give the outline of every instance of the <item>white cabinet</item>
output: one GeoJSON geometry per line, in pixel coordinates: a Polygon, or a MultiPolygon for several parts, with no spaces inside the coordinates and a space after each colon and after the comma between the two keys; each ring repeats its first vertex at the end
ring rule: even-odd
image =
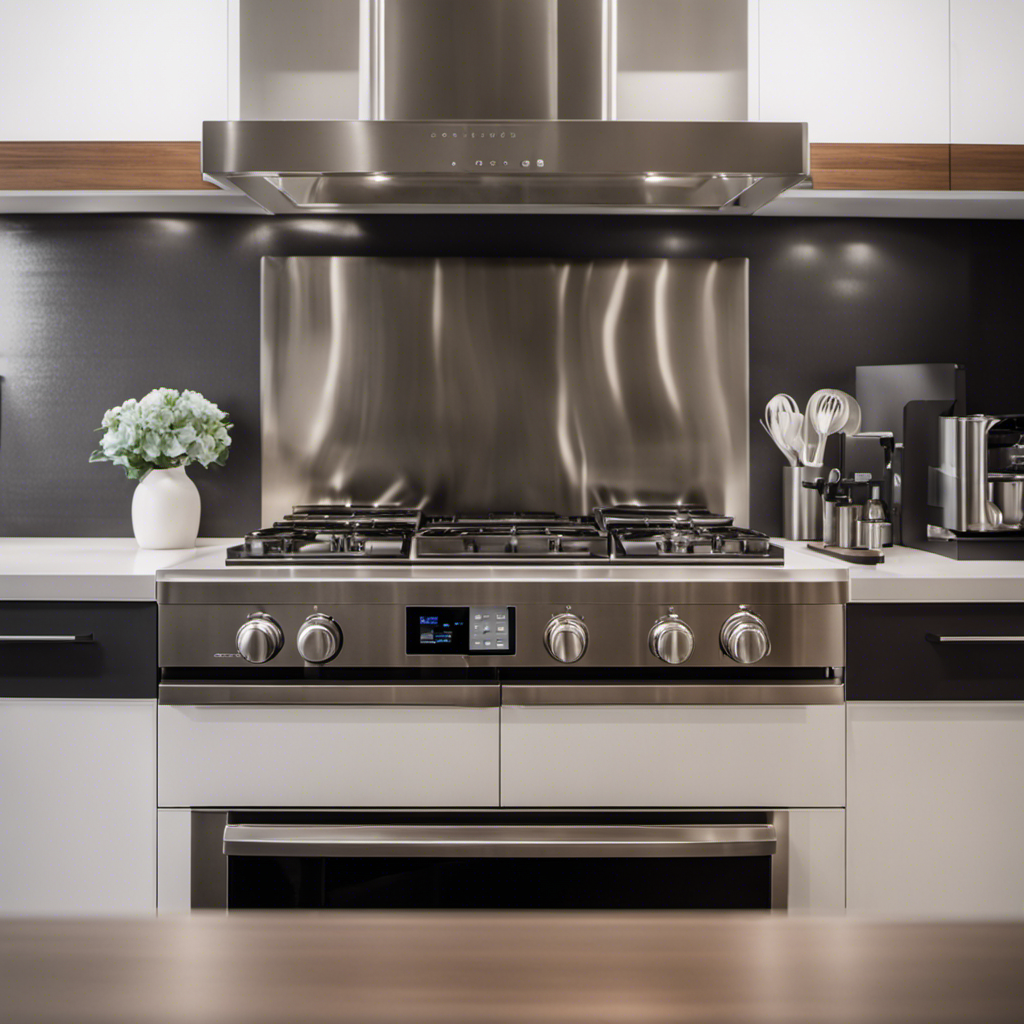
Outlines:
{"type": "Polygon", "coordinates": [[[1019,916],[1024,912],[1024,857],[1021,852],[1024,818],[1024,703],[975,703],[849,703],[848,708],[848,779],[847,840],[848,904],[851,911],[887,914],[1019,916]]]}
{"type": "Polygon", "coordinates": [[[625,120],[745,120],[748,116],[748,0],[671,0],[630,0],[618,7],[617,68],[617,118],[625,120]]]}
{"type": "Polygon", "coordinates": [[[241,0],[238,11],[238,77],[239,111],[227,116],[245,119],[354,119],[360,118],[360,0],[290,0],[241,0]]]}
{"type": "Polygon", "coordinates": [[[225,119],[228,111],[228,0],[3,0],[0,15],[0,140],[29,141],[199,141],[203,119],[225,119]]]}
{"type": "Polygon", "coordinates": [[[951,140],[953,144],[1024,145],[1024,3],[1019,0],[950,0],[951,55],[951,140]]]}
{"type": "Polygon", "coordinates": [[[759,113],[750,115],[765,121],[807,121],[811,143],[865,143],[944,144],[949,142],[949,0],[760,0],[756,46],[759,62],[759,113]]]}
{"type": "Polygon", "coordinates": [[[495,806],[498,802],[498,708],[440,707],[258,707],[222,706],[186,707],[162,706],[159,711],[159,806],[164,807],[318,806],[323,807],[389,806],[495,806]]]}
{"type": "Polygon", "coordinates": [[[77,700],[9,698],[0,700],[0,913],[43,915],[153,913],[156,903],[155,700],[77,700]]]}
{"type": "Polygon", "coordinates": [[[807,913],[820,914],[843,914],[845,906],[845,811],[841,808],[790,809],[788,845],[789,868],[788,913],[793,914],[807,913]]]}
{"type": "Polygon", "coordinates": [[[608,706],[564,707],[503,707],[501,723],[502,806],[839,807],[845,804],[844,713],[842,706],[608,706]]]}

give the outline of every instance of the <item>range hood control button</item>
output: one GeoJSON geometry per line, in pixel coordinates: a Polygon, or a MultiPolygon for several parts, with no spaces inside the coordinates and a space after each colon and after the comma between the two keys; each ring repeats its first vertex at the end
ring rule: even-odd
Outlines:
{"type": "Polygon", "coordinates": [[[550,655],[557,660],[567,664],[576,662],[585,654],[588,644],[589,636],[586,626],[578,616],[570,613],[563,613],[553,617],[547,625],[544,636],[545,647],[550,655]]]}
{"type": "Polygon", "coordinates": [[[304,660],[313,664],[323,664],[337,656],[341,649],[343,641],[341,629],[333,619],[323,614],[313,614],[306,619],[297,634],[297,648],[304,660]]]}
{"type": "Polygon", "coordinates": [[[677,665],[686,661],[691,655],[694,644],[694,637],[689,627],[675,616],[666,616],[656,621],[649,634],[649,646],[652,653],[662,661],[672,665],[677,665]]]}
{"type": "Polygon", "coordinates": [[[252,613],[236,634],[236,646],[239,654],[250,663],[261,664],[269,661],[277,655],[283,646],[284,638],[281,628],[273,618],[262,612],[252,613]]]}
{"type": "Polygon", "coordinates": [[[759,617],[748,611],[739,611],[726,620],[721,632],[721,645],[724,652],[733,660],[741,664],[752,664],[761,660],[770,653],[771,647],[767,629],[764,623],[759,617]]]}

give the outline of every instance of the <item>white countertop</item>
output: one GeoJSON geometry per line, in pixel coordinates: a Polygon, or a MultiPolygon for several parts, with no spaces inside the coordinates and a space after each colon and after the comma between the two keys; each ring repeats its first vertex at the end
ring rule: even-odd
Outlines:
{"type": "Polygon", "coordinates": [[[791,553],[819,561],[845,565],[849,572],[851,602],[951,602],[1024,602],[1024,561],[959,561],[929,552],[903,547],[885,549],[885,562],[876,566],[853,565],[809,550],[805,542],[779,541],[785,549],[788,563],[791,553]]]}
{"type": "Polygon", "coordinates": [[[212,559],[215,564],[223,564],[225,547],[234,541],[200,539],[198,548],[156,551],[140,549],[133,538],[0,538],[0,600],[155,601],[155,574],[158,569],[190,565],[212,559]]]}
{"type": "MultiPolygon", "coordinates": [[[[131,538],[0,538],[0,600],[154,601],[156,572],[161,569],[215,571],[221,576],[244,570],[226,569],[224,562],[225,547],[238,541],[204,538],[194,550],[142,551],[131,538]]],[[[887,549],[885,563],[876,567],[855,566],[809,551],[803,542],[781,541],[786,551],[786,564],[780,571],[796,572],[808,578],[835,578],[836,570],[849,573],[852,602],[1024,602],[1024,562],[959,562],[929,553],[903,548],[887,549]]],[[[664,575],[659,567],[638,566],[631,573],[655,577],[664,575]]],[[[514,573],[517,577],[530,574],[527,566],[514,573]]],[[[715,574],[736,571],[714,569],[715,574]]]]}

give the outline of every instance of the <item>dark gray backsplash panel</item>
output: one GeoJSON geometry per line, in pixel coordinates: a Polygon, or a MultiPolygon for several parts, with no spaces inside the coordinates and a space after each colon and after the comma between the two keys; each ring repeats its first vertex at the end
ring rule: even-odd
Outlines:
{"type": "Polygon", "coordinates": [[[756,423],[757,410],[777,390],[789,390],[801,403],[818,386],[852,387],[856,363],[962,361],[968,364],[969,401],[974,408],[1024,407],[1018,265],[1024,224],[1000,222],[681,217],[456,216],[309,218],[50,215],[0,217],[0,491],[0,535],[130,536],[131,485],[113,465],[87,463],[104,409],[159,386],[197,389],[230,412],[236,428],[228,466],[191,472],[203,495],[203,536],[233,536],[257,525],[260,517],[259,402],[259,258],[264,255],[446,255],[610,257],[673,256],[750,258],[752,525],[778,531],[781,458],[756,423]]]}

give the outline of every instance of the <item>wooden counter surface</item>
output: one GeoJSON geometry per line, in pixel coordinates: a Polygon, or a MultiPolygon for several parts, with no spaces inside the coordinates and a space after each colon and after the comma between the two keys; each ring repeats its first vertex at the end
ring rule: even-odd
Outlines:
{"type": "Polygon", "coordinates": [[[993,1024],[1024,1020],[1024,923],[909,924],[742,915],[709,916],[612,914],[457,915],[339,913],[315,915],[211,914],[129,921],[62,921],[0,920],[0,1019],[7,1024],[127,1022],[134,1024],[297,1024],[334,1022],[598,1022],[809,1022],[905,1022],[993,1024]]]}

